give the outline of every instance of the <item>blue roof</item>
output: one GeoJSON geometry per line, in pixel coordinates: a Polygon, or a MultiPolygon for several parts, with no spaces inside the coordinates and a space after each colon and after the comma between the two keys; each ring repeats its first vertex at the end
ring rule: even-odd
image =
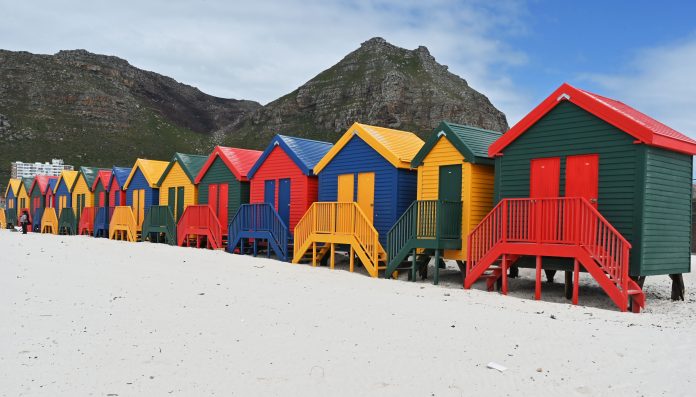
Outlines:
{"type": "Polygon", "coordinates": [[[112,183],[114,175],[115,176],[118,184],[121,189],[122,189],[130,174],[132,168],[124,167],[118,167],[114,166],[112,169],[112,175],[109,181],[109,189],[112,183]]]}
{"type": "Polygon", "coordinates": [[[282,135],[275,136],[254,165],[248,173],[248,177],[252,178],[255,173],[276,146],[280,146],[297,165],[302,171],[306,175],[310,176],[314,175],[313,170],[314,166],[320,161],[333,146],[333,144],[326,142],[282,135]]]}
{"type": "Polygon", "coordinates": [[[51,191],[53,191],[55,189],[56,181],[57,183],[57,178],[53,179],[49,179],[48,181],[48,185],[51,191]]]}

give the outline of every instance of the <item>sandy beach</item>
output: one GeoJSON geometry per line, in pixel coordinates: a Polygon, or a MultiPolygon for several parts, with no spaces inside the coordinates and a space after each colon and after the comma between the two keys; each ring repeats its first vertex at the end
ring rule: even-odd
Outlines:
{"type": "Polygon", "coordinates": [[[645,286],[648,304],[643,314],[620,313],[590,278],[581,277],[580,306],[571,306],[563,295],[562,274],[553,285],[544,284],[542,301],[534,301],[531,272],[521,271],[522,277],[511,281],[509,296],[484,291],[481,283],[472,290],[462,290],[459,272],[444,270],[439,287],[428,281],[371,279],[362,272],[349,273],[342,264],[333,270],[207,250],[89,238],[17,233],[0,229],[0,396],[363,396],[529,396],[570,396],[601,395],[628,396],[693,396],[696,385],[696,296],[693,292],[696,276],[685,275],[687,297],[685,302],[671,302],[669,277],[648,277],[645,286]],[[504,371],[486,368],[491,361],[505,367],[504,371]]]}

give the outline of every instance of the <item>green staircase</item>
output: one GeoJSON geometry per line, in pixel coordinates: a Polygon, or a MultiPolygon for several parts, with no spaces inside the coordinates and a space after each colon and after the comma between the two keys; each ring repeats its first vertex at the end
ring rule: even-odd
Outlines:
{"type": "Polygon", "coordinates": [[[457,202],[438,200],[417,200],[412,203],[390,230],[387,236],[387,251],[389,260],[386,270],[385,277],[390,278],[395,270],[409,265],[405,260],[410,256],[411,279],[415,281],[415,273],[417,268],[423,265],[424,256],[429,260],[431,256],[422,253],[434,252],[436,262],[434,280],[435,285],[439,282],[440,255],[444,249],[461,249],[462,245],[461,227],[462,217],[462,201],[457,202]]]}
{"type": "Polygon", "coordinates": [[[66,207],[60,211],[60,215],[58,221],[58,226],[59,234],[64,235],[77,235],[77,230],[78,222],[73,208],[66,207]]]}
{"type": "Polygon", "coordinates": [[[176,245],[176,224],[171,210],[169,206],[156,205],[158,206],[152,206],[147,210],[142,227],[142,239],[143,241],[147,240],[153,242],[164,242],[170,245],[176,245]]]}

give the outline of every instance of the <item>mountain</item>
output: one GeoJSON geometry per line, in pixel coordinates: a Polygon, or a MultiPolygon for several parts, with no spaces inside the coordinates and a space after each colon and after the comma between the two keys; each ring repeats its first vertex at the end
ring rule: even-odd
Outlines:
{"type": "Polygon", "coordinates": [[[464,79],[448,71],[447,67],[438,63],[424,46],[409,50],[395,46],[380,38],[374,38],[365,42],[356,50],[294,91],[254,111],[234,133],[228,134],[225,144],[242,144],[260,136],[264,142],[277,132],[334,141],[355,121],[411,131],[426,137],[442,119],[498,131],[507,131],[508,125],[504,114],[495,108],[485,96],[471,88],[464,79]]]}
{"type": "Polygon", "coordinates": [[[245,115],[261,107],[257,102],[218,98],[208,95],[193,87],[179,83],[168,77],[133,67],[126,61],[112,56],[96,55],[83,50],[61,51],[54,55],[40,55],[0,50],[0,170],[0,183],[4,184],[7,179],[11,161],[49,161],[54,157],[64,158],[67,164],[80,165],[109,166],[113,164],[130,166],[138,156],[169,159],[175,151],[202,153],[209,152],[211,135],[214,131],[240,123],[245,115]]]}
{"type": "Polygon", "coordinates": [[[159,74],[139,69],[117,57],[93,54],[83,50],[61,51],[52,56],[0,50],[0,185],[8,179],[10,161],[49,161],[53,157],[63,158],[68,164],[107,167],[114,165],[130,166],[137,157],[169,159],[174,152],[208,153],[216,143],[249,148],[262,148],[277,133],[334,141],[355,121],[413,131],[425,138],[442,119],[499,131],[508,129],[504,114],[495,108],[485,96],[471,88],[466,81],[437,63],[425,47],[409,50],[397,47],[380,38],[372,38],[332,66],[290,93],[263,106],[254,101],[218,98],[159,74]]]}

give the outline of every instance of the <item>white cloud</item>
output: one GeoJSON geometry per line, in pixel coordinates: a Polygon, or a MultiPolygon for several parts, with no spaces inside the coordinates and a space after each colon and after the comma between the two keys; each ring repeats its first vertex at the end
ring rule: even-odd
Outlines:
{"type": "Polygon", "coordinates": [[[353,1],[277,0],[248,2],[226,1],[60,1],[0,1],[0,13],[13,16],[4,19],[0,27],[1,46],[7,49],[46,53],[53,53],[61,49],[83,48],[95,52],[119,56],[140,67],[158,72],[217,96],[250,99],[265,103],[289,92],[330,66],[371,37],[381,36],[391,43],[411,49],[421,45],[427,46],[438,61],[448,65],[451,71],[465,78],[471,86],[487,95],[496,106],[507,113],[509,120],[516,120],[528,110],[528,102],[518,92],[505,70],[526,63],[526,55],[505,45],[505,35],[524,34],[525,7],[516,2],[501,2],[445,0],[357,0],[353,1]]]}
{"type": "Polygon", "coordinates": [[[696,36],[681,42],[638,51],[626,69],[616,73],[583,75],[583,79],[594,82],[607,91],[606,95],[621,101],[689,136],[696,139],[696,120],[693,116],[696,105],[696,74],[693,69],[696,62],[696,36]]]}

